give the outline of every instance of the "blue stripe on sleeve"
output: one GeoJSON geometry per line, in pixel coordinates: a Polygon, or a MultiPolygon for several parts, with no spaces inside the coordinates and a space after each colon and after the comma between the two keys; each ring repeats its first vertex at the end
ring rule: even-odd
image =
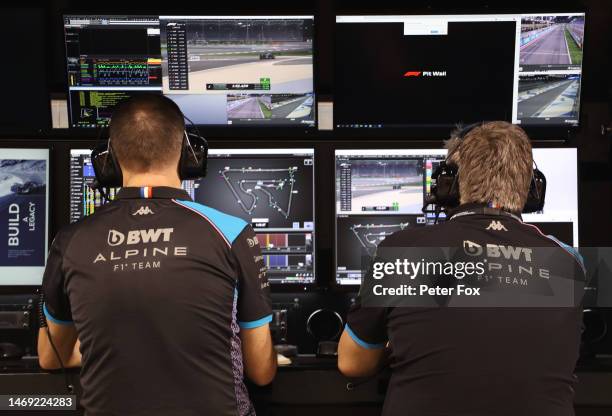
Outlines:
{"type": "Polygon", "coordinates": [[[360,346],[366,349],[378,349],[383,348],[385,344],[384,343],[378,344],[367,343],[358,337],[347,324],[345,327],[345,329],[352,339],[360,346]]]}
{"type": "Polygon", "coordinates": [[[259,327],[264,325],[272,321],[272,314],[270,314],[260,319],[253,321],[239,322],[239,324],[240,328],[247,329],[251,329],[259,327]]]}
{"type": "Polygon", "coordinates": [[[571,255],[572,255],[577,262],[578,262],[582,269],[585,273],[586,275],[586,268],[583,257],[577,249],[563,242],[552,235],[547,235],[548,238],[554,241],[558,244],[566,251],[571,255]]]}
{"type": "Polygon", "coordinates": [[[48,320],[56,324],[63,325],[74,325],[73,321],[66,321],[57,319],[52,316],[49,312],[46,306],[46,304],[43,304],[43,310],[44,314],[47,319],[48,320]]]}

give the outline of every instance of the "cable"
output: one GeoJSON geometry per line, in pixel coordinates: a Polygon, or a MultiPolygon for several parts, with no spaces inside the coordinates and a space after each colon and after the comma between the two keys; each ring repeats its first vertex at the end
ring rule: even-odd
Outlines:
{"type": "Polygon", "coordinates": [[[45,328],[51,346],[53,350],[60,365],[64,378],[66,388],[69,394],[74,394],[74,388],[73,384],[71,384],[68,376],[67,371],[62,361],[59,353],[56,348],[49,330],[48,325],[45,328]]]}
{"type": "Polygon", "coordinates": [[[65,385],[66,389],[69,394],[74,394],[74,386],[70,382],[67,372],[60,355],[53,341],[44,313],[44,292],[39,290],[38,317],[39,328],[45,328],[49,342],[56,357],[59,363],[64,377],[65,385]]]}

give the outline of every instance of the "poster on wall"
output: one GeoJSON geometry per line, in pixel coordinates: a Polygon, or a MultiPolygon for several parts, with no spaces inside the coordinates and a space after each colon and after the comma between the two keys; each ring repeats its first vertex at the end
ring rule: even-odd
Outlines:
{"type": "Polygon", "coordinates": [[[48,193],[49,171],[49,149],[0,149],[0,225],[0,285],[37,285],[41,284],[47,253],[48,237],[48,193]]]}

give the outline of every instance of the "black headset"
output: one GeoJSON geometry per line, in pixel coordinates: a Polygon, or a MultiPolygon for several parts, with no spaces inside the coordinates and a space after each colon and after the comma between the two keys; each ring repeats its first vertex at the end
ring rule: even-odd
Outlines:
{"type": "MultiPolygon", "coordinates": [[[[430,195],[426,201],[425,207],[435,203],[437,210],[442,207],[447,209],[456,207],[460,204],[459,175],[459,169],[455,163],[449,161],[450,153],[446,159],[439,164],[432,174],[430,195]]],[[[546,190],[546,180],[545,176],[538,168],[534,160],[534,166],[528,194],[522,213],[530,213],[541,211],[544,206],[546,190]]],[[[463,128],[457,133],[455,137],[461,140],[471,131],[475,128],[482,125],[482,122],[477,122],[469,125],[463,128]]]]}
{"type": "MultiPolygon", "coordinates": [[[[207,168],[208,144],[206,140],[199,132],[193,122],[183,114],[175,102],[166,97],[160,96],[155,96],[168,101],[171,105],[190,125],[189,130],[186,125],[183,136],[181,153],[178,166],[178,172],[180,180],[192,180],[206,177],[207,168]]],[[[121,187],[123,183],[122,171],[113,151],[112,146],[111,137],[100,142],[93,150],[91,155],[91,159],[96,178],[96,183],[93,188],[99,189],[104,188],[121,187]]]]}

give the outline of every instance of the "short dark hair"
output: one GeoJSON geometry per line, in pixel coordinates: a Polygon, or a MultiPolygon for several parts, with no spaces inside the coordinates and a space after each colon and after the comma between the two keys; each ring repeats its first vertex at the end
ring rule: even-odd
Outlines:
{"type": "Polygon", "coordinates": [[[121,166],[136,172],[147,172],[158,166],[165,166],[178,160],[182,144],[185,126],[183,115],[176,103],[170,99],[161,95],[151,94],[143,94],[131,98],[120,103],[114,109],[109,128],[110,140],[113,151],[121,166]]]}

